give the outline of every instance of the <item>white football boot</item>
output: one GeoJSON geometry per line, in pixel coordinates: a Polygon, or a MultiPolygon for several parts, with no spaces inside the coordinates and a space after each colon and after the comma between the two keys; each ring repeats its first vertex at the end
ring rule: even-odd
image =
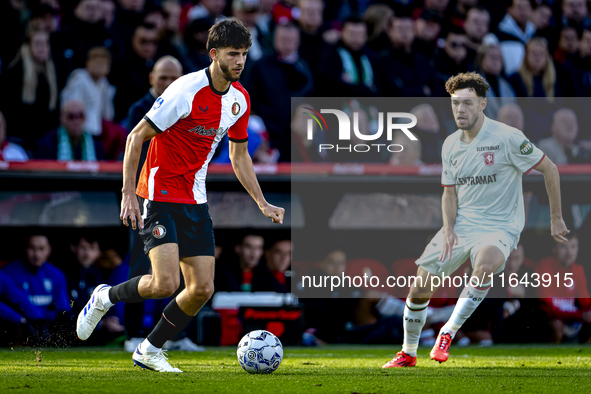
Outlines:
{"type": "Polygon", "coordinates": [[[108,291],[112,287],[105,284],[96,287],[90,299],[84,308],[79,314],[77,321],[77,327],[76,329],[78,338],[82,340],[87,340],[90,336],[102,318],[110,308],[103,305],[101,297],[98,293],[104,291],[108,291]]]}
{"type": "Polygon", "coordinates": [[[166,353],[162,350],[155,353],[142,353],[140,350],[140,346],[138,346],[133,354],[132,358],[135,366],[139,366],[143,369],[147,369],[159,372],[166,372],[181,373],[184,372],[177,368],[173,368],[168,362],[166,353]]]}

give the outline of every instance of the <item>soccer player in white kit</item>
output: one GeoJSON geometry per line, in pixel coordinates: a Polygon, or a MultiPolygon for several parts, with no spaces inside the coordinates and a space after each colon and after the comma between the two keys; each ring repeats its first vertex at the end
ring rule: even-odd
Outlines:
{"type": "Polygon", "coordinates": [[[483,113],[487,103],[486,94],[490,86],[478,73],[463,73],[452,77],[446,83],[446,90],[451,96],[452,111],[459,130],[447,137],[442,148],[442,185],[444,189],[442,200],[443,226],[427,246],[422,255],[416,262],[418,269],[417,276],[423,278],[412,285],[406,301],[404,316],[404,340],[402,350],[382,368],[415,366],[420,333],[426,321],[428,302],[437,288],[432,286],[431,276],[449,276],[470,257],[473,268],[472,277],[480,279],[470,281],[463,290],[450,318],[440,331],[436,342],[430,354],[431,359],[441,362],[448,360],[450,345],[456,333],[485,297],[491,285],[491,275],[502,271],[510,252],[516,248],[525,222],[521,177],[535,168],[543,174],[550,203],[552,237],[558,242],[567,242],[565,235],[569,233],[562,217],[561,208],[558,170],[554,164],[517,129],[488,118],[483,113]]]}

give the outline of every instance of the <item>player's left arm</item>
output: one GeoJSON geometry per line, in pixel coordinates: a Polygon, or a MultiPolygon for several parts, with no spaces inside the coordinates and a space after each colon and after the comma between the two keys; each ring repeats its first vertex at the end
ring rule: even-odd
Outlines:
{"type": "Polygon", "coordinates": [[[258,183],[251,158],[248,152],[247,147],[248,142],[238,142],[230,141],[230,157],[233,169],[241,183],[257,204],[259,208],[265,216],[271,218],[274,223],[283,224],[284,208],[274,206],[268,203],[265,199],[258,183]]]}
{"type": "Polygon", "coordinates": [[[558,170],[555,164],[546,156],[535,168],[535,169],[543,174],[545,181],[546,190],[549,198],[551,218],[551,236],[558,242],[567,242],[565,235],[569,233],[562,216],[561,206],[560,183],[560,179],[558,170]]]}

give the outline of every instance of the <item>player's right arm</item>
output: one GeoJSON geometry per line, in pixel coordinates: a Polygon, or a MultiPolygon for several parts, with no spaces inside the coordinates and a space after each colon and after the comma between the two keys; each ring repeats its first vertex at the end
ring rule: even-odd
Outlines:
{"type": "Polygon", "coordinates": [[[446,258],[451,259],[453,247],[458,243],[458,238],[454,230],[458,207],[458,199],[456,189],[456,180],[453,174],[450,158],[450,154],[454,139],[451,135],[445,141],[442,148],[442,169],[441,184],[444,188],[442,199],[443,235],[444,240],[441,253],[439,257],[439,261],[443,262],[446,258]]]}
{"type": "Polygon", "coordinates": [[[453,246],[458,243],[458,237],[454,230],[457,213],[458,201],[456,190],[454,186],[444,188],[442,199],[443,232],[443,237],[444,241],[439,259],[439,261],[445,261],[446,257],[451,260],[453,246]]]}
{"type": "Polygon", "coordinates": [[[127,137],[123,166],[123,184],[122,193],[121,212],[120,217],[126,227],[130,218],[132,227],[135,231],[138,221],[140,227],[143,228],[144,224],[140,213],[139,206],[135,191],[136,187],[136,174],[143,143],[158,135],[155,129],[143,118],[127,137]]]}

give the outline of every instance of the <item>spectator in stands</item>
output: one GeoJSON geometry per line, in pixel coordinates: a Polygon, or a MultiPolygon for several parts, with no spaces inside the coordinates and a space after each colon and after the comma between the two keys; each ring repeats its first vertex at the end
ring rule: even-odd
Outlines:
{"type": "Polygon", "coordinates": [[[300,36],[301,45],[300,46],[300,55],[307,63],[314,73],[316,73],[318,64],[318,57],[326,45],[322,36],[322,32],[324,3],[322,0],[298,0],[297,4],[300,14],[298,21],[297,19],[301,31],[300,36]]]}
{"type": "Polygon", "coordinates": [[[529,0],[512,0],[511,4],[507,9],[507,13],[499,24],[497,30],[486,36],[482,43],[489,44],[493,43],[499,45],[502,51],[506,75],[511,75],[519,70],[525,55],[525,46],[536,33],[536,27],[530,20],[532,13],[532,2],[529,0]]]}
{"type": "Polygon", "coordinates": [[[565,25],[561,29],[557,48],[554,53],[553,58],[557,63],[562,63],[566,60],[567,56],[576,54],[579,49],[579,39],[577,30],[573,26],[565,25]]]}
{"type": "Polygon", "coordinates": [[[145,15],[144,12],[146,0],[118,0],[114,23],[111,30],[118,41],[123,47],[124,53],[131,51],[133,47],[132,40],[138,26],[142,24],[143,19],[145,15]]]}
{"type": "Polygon", "coordinates": [[[373,4],[368,7],[363,15],[363,18],[368,27],[368,47],[376,53],[378,53],[389,48],[391,44],[387,34],[388,29],[394,14],[392,8],[384,4],[373,4]]]}
{"type": "Polygon", "coordinates": [[[4,38],[0,50],[1,69],[5,70],[10,61],[16,56],[20,45],[26,35],[27,23],[27,16],[28,10],[26,1],[20,0],[0,1],[0,35],[4,38]],[[9,37],[12,39],[7,39],[9,37]]]}
{"type": "Polygon", "coordinates": [[[57,129],[48,133],[43,137],[38,140],[36,158],[65,161],[77,160],[90,161],[105,160],[103,144],[97,137],[94,137],[84,129],[85,118],[84,109],[84,105],[81,101],[72,100],[63,103],[61,109],[60,117],[61,123],[57,129]]]}
{"type": "Polygon", "coordinates": [[[264,256],[265,263],[258,264],[253,270],[252,291],[269,291],[283,293],[287,293],[291,292],[291,271],[289,271],[292,259],[292,244],[291,240],[280,240],[275,242],[265,251],[264,256]]]}
{"type": "Polygon", "coordinates": [[[48,238],[42,235],[31,235],[28,240],[25,259],[12,262],[3,268],[4,273],[9,276],[16,285],[20,289],[26,294],[29,300],[38,310],[43,317],[40,323],[46,327],[38,327],[39,331],[54,334],[56,341],[62,336],[62,340],[68,341],[74,330],[70,321],[72,311],[69,303],[65,276],[60,270],[47,261],[51,253],[51,248],[48,238]]]}
{"type": "Polygon", "coordinates": [[[0,111],[0,161],[14,161],[19,162],[28,160],[28,156],[24,149],[20,145],[11,142],[7,140],[6,125],[6,121],[4,115],[0,111]]]}
{"type": "Polygon", "coordinates": [[[417,118],[417,122],[416,126],[412,128],[412,133],[419,139],[420,143],[416,145],[414,141],[410,141],[407,137],[403,144],[406,150],[406,145],[415,145],[408,150],[403,156],[410,155],[404,158],[397,154],[393,154],[392,159],[397,158],[397,160],[409,161],[413,159],[413,154],[415,162],[421,161],[427,163],[433,163],[437,164],[441,163],[441,147],[445,138],[442,134],[439,120],[433,107],[429,104],[421,104],[411,109],[410,113],[414,114],[417,118]],[[414,151],[418,146],[420,151],[418,157],[414,151]]]}
{"type": "Polygon", "coordinates": [[[188,13],[188,17],[189,21],[202,18],[209,17],[215,20],[219,19],[227,19],[223,14],[225,7],[226,9],[227,0],[201,0],[198,5],[196,5],[190,9],[188,13]]]}
{"type": "Polygon", "coordinates": [[[31,11],[29,23],[29,29],[36,31],[44,31],[51,34],[56,32],[57,26],[55,15],[59,13],[50,5],[45,3],[41,3],[37,5],[32,7],[31,6],[31,11]]]}
{"type": "Polygon", "coordinates": [[[419,14],[424,10],[432,10],[437,12],[442,19],[446,16],[448,7],[451,0],[424,0],[424,8],[415,10],[419,14]]]}
{"type": "Polygon", "coordinates": [[[378,71],[378,78],[383,89],[382,94],[387,96],[410,97],[419,97],[432,96],[436,82],[434,77],[436,73],[433,63],[422,55],[411,50],[414,39],[413,21],[410,17],[403,14],[394,17],[388,33],[392,45],[390,50],[382,52],[379,60],[378,71]]]}
{"type": "Polygon", "coordinates": [[[552,7],[553,3],[549,0],[542,0],[537,4],[532,13],[531,20],[534,24],[537,30],[537,34],[549,28],[551,28],[551,21],[553,14],[552,7]]]}
{"type": "Polygon", "coordinates": [[[110,30],[112,27],[115,20],[116,8],[115,0],[101,0],[101,8],[103,25],[105,29],[110,30]]]}
{"type": "Polygon", "coordinates": [[[551,287],[539,286],[536,292],[542,303],[542,307],[546,312],[550,320],[550,326],[552,330],[552,341],[558,343],[564,340],[575,339],[578,335],[581,342],[585,342],[589,337],[589,325],[591,325],[591,300],[584,268],[576,262],[579,250],[579,240],[576,234],[572,233],[566,236],[569,242],[563,243],[556,243],[553,250],[553,255],[540,261],[536,267],[536,271],[542,279],[544,274],[549,274],[552,280],[551,287]],[[559,283],[554,283],[556,273],[559,277],[559,283]],[[567,281],[567,277],[572,279],[572,282],[567,281]],[[569,282],[573,285],[568,286],[569,282]]]}
{"type": "MultiPolygon", "coordinates": [[[[69,246],[75,258],[75,263],[68,271],[66,275],[70,297],[73,302],[72,308],[75,314],[79,313],[84,307],[90,298],[96,286],[107,282],[95,265],[101,256],[100,246],[98,240],[89,234],[85,234],[78,237],[77,242],[69,246]]],[[[112,338],[113,335],[108,333],[120,334],[126,329],[121,325],[118,317],[109,314],[103,318],[98,336],[94,336],[94,343],[100,343],[112,338]]]]}
{"type": "Polygon", "coordinates": [[[414,166],[424,164],[421,160],[421,140],[411,140],[405,133],[400,130],[394,132],[392,144],[398,145],[400,150],[392,153],[389,163],[395,166],[414,166]]]}
{"type": "Polygon", "coordinates": [[[215,287],[217,291],[240,291],[249,292],[252,290],[253,270],[258,266],[264,250],[264,237],[253,234],[248,234],[243,237],[240,243],[235,246],[235,252],[238,257],[238,261],[232,262],[225,267],[219,267],[216,276],[216,283],[215,287]]]}
{"type": "Polygon", "coordinates": [[[552,136],[541,140],[538,145],[551,160],[556,164],[587,163],[591,161],[591,152],[575,142],[579,132],[579,126],[576,113],[571,108],[562,108],[555,112],[552,120],[551,129],[552,136]]]}
{"type": "Polygon", "coordinates": [[[496,120],[500,122],[504,123],[509,126],[514,127],[528,135],[528,133],[524,130],[525,124],[524,115],[523,111],[519,105],[515,103],[509,103],[511,104],[506,104],[499,108],[496,120]]]}
{"type": "Polygon", "coordinates": [[[186,52],[186,48],[184,46],[182,33],[180,27],[180,18],[182,10],[180,3],[176,0],[166,0],[162,2],[162,10],[163,8],[165,26],[163,39],[164,46],[169,45],[175,48],[179,52],[186,52]]]}
{"type": "Polygon", "coordinates": [[[469,58],[475,58],[475,53],[482,44],[484,37],[489,33],[490,25],[490,12],[485,8],[476,6],[469,9],[464,25],[464,29],[468,39],[466,43],[469,58]]]}
{"type": "Polygon", "coordinates": [[[557,76],[556,69],[548,51],[548,46],[545,39],[535,37],[528,42],[522,65],[517,73],[509,77],[509,81],[513,87],[518,97],[548,97],[550,102],[555,97],[560,96],[560,84],[557,83],[557,76]]]}
{"type": "Polygon", "coordinates": [[[561,4],[562,14],[562,21],[561,21],[563,25],[572,25],[578,28],[583,28],[591,26],[591,19],[589,16],[588,6],[586,0],[562,0],[561,4]]]}
{"type": "Polygon", "coordinates": [[[58,81],[55,67],[50,54],[49,35],[43,31],[30,31],[17,56],[9,65],[2,77],[1,85],[3,89],[0,99],[0,107],[5,114],[9,135],[21,138],[25,149],[32,149],[36,139],[52,128],[57,127],[58,107],[59,102],[58,91],[58,81]]]}
{"type": "Polygon", "coordinates": [[[467,15],[470,9],[478,5],[478,0],[457,0],[457,2],[450,14],[450,21],[451,25],[463,28],[466,20],[467,20],[467,15]]]}
{"type": "MultiPolygon", "coordinates": [[[[332,292],[330,286],[311,288],[305,288],[306,294],[313,294],[318,298],[302,300],[306,321],[306,331],[304,335],[304,343],[313,346],[329,343],[343,343],[348,341],[348,336],[346,330],[346,324],[354,319],[354,311],[358,300],[352,297],[353,289],[345,286],[335,288],[332,292]]],[[[328,253],[319,265],[319,268],[313,270],[306,274],[312,281],[313,287],[313,278],[316,278],[316,283],[321,283],[317,280],[324,276],[342,276],[345,272],[347,265],[347,256],[342,250],[333,250],[328,253]]],[[[307,279],[303,285],[308,286],[307,279]]]]}
{"type": "Polygon", "coordinates": [[[118,56],[122,49],[116,37],[104,27],[104,12],[101,4],[101,0],[81,0],[76,6],[72,15],[64,19],[62,29],[52,36],[52,51],[57,67],[59,80],[61,84],[65,83],[67,76],[75,69],[85,67],[88,51],[94,47],[106,47],[114,56],[118,56]]]}
{"type": "Polygon", "coordinates": [[[305,97],[311,94],[314,88],[312,74],[306,62],[299,57],[300,33],[297,27],[291,24],[277,25],[274,32],[274,53],[263,57],[253,66],[248,74],[244,76],[244,86],[250,92],[252,111],[262,117],[269,133],[272,148],[278,149],[280,153],[279,161],[290,161],[291,152],[290,135],[291,97],[305,97]]]}
{"type": "Polygon", "coordinates": [[[207,44],[208,32],[215,22],[212,18],[206,17],[207,18],[196,19],[191,22],[186,29],[184,35],[184,40],[187,50],[187,57],[189,61],[189,71],[193,72],[208,67],[211,62],[206,44],[207,44]]]}
{"type": "Polygon", "coordinates": [[[25,293],[17,287],[11,278],[0,269],[0,346],[12,346],[16,342],[23,339],[20,332],[24,332],[25,336],[30,335],[36,335],[33,325],[37,320],[43,320],[44,315],[41,310],[32,304],[25,293]]]}
{"type": "Polygon", "coordinates": [[[318,62],[318,70],[319,76],[317,86],[319,91],[328,93],[335,97],[359,97],[374,96],[377,91],[375,76],[375,55],[366,48],[367,38],[367,26],[361,18],[352,16],[343,21],[342,39],[336,45],[326,52],[325,56],[318,62]]]}
{"type": "Polygon", "coordinates": [[[259,33],[261,37],[260,41],[263,46],[265,50],[270,49],[272,46],[271,30],[272,14],[271,14],[273,7],[277,2],[277,0],[261,0],[259,9],[257,14],[255,18],[255,23],[259,33]]]}
{"type": "Polygon", "coordinates": [[[83,103],[85,107],[85,115],[86,121],[84,125],[85,130],[94,136],[98,136],[102,134],[102,120],[111,121],[114,117],[114,108],[113,101],[115,94],[115,88],[111,85],[106,78],[110,71],[111,65],[111,54],[105,47],[97,47],[90,50],[87,57],[86,67],[74,70],[70,75],[65,87],[61,93],[62,102],[66,102],[72,100],[77,100],[83,103]]]}
{"type": "Polygon", "coordinates": [[[591,97],[591,28],[587,28],[582,31],[578,53],[568,56],[563,66],[569,76],[573,91],[572,95],[579,97],[591,97]]]}
{"type": "Polygon", "coordinates": [[[499,108],[504,105],[509,103],[516,102],[516,94],[513,88],[503,75],[503,60],[500,48],[496,45],[489,44],[481,46],[478,50],[475,62],[476,69],[486,80],[489,84],[490,88],[487,94],[487,105],[485,109],[485,115],[496,120],[499,108]]]}
{"type": "Polygon", "coordinates": [[[150,87],[148,80],[151,71],[153,67],[158,47],[159,38],[158,33],[154,26],[149,24],[142,24],[137,27],[133,35],[132,44],[132,49],[128,51],[120,62],[114,65],[111,79],[113,83],[117,88],[117,92],[115,98],[115,120],[118,121],[122,120],[128,112],[130,106],[141,97],[142,92],[147,91],[150,87]]]}
{"type": "Polygon", "coordinates": [[[439,74],[440,82],[444,87],[446,81],[452,76],[462,72],[473,71],[473,63],[468,62],[467,53],[467,43],[468,39],[463,29],[458,27],[453,27],[448,30],[443,49],[439,52],[435,60],[436,68],[439,74]]]}
{"type": "Polygon", "coordinates": [[[415,22],[416,34],[416,38],[412,45],[413,50],[428,58],[434,58],[437,50],[438,50],[437,42],[442,28],[442,21],[437,12],[434,11],[424,10],[415,22]]]}
{"type": "Polygon", "coordinates": [[[94,288],[104,282],[101,274],[94,266],[101,253],[98,241],[95,238],[88,235],[81,235],[74,243],[70,245],[70,249],[74,256],[74,265],[66,272],[69,294],[73,302],[72,306],[74,313],[78,313],[82,310],[92,294],[94,288]]]}
{"type": "Polygon", "coordinates": [[[245,65],[251,66],[253,61],[254,62],[258,60],[263,56],[263,46],[260,41],[259,33],[256,27],[256,17],[259,7],[259,0],[232,0],[232,12],[234,17],[242,21],[249,30],[250,31],[252,44],[249,50],[248,55],[249,62],[245,65]]]}

